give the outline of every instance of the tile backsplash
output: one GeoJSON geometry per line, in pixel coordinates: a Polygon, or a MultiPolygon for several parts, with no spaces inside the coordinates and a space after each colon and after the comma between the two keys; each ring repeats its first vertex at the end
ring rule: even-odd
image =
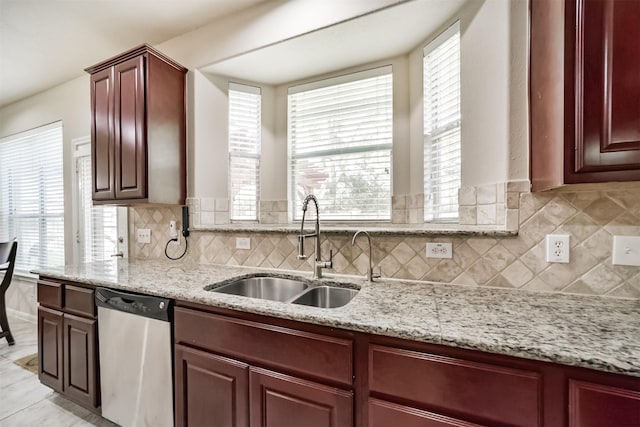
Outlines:
{"type": "MultiPolygon", "coordinates": [[[[377,235],[372,238],[375,271],[381,268],[384,277],[425,280],[451,283],[528,289],[536,291],[574,293],[640,299],[640,267],[614,266],[611,261],[613,235],[640,236],[640,186],[609,185],[576,190],[563,190],[538,193],[521,193],[508,184],[463,189],[460,194],[461,216],[467,224],[491,222],[509,229],[519,228],[518,237],[480,237],[458,236],[432,237],[404,235],[377,235]],[[571,262],[567,264],[550,264],[545,261],[544,247],[546,234],[570,234],[571,262]],[[425,257],[426,241],[453,242],[453,259],[440,260],[425,257]],[[498,214],[493,218],[494,207],[506,215],[498,214]]],[[[288,269],[311,273],[313,244],[307,245],[307,261],[297,261],[297,233],[279,232],[192,231],[186,257],[197,262],[288,269]],[[235,237],[251,237],[251,250],[235,249],[235,237]]],[[[163,258],[165,245],[168,238],[168,224],[171,219],[180,220],[180,207],[130,207],[130,256],[134,258],[163,258]],[[151,244],[135,243],[135,228],[148,228],[152,230],[151,244]]],[[[334,252],[334,273],[365,274],[368,264],[366,239],[359,239],[353,247],[350,234],[328,233],[323,236],[323,254],[334,252]]],[[[283,224],[287,206],[281,202],[265,202],[261,216],[262,223],[283,224]]],[[[213,212],[215,224],[219,211],[217,198],[210,206],[200,206],[200,213],[213,212]]],[[[173,256],[180,253],[181,249],[171,245],[168,252],[173,256]]]]}

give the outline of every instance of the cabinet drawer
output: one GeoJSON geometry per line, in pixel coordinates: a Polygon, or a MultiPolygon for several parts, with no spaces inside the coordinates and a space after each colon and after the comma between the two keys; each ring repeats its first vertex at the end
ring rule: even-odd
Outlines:
{"type": "Polygon", "coordinates": [[[542,422],[542,404],[541,399],[542,379],[539,373],[436,355],[381,346],[373,345],[369,347],[369,379],[371,391],[411,401],[424,406],[429,410],[457,417],[486,420],[488,424],[507,424],[515,426],[539,426],[542,422]]]}
{"type": "Polygon", "coordinates": [[[94,290],[92,289],[69,285],[65,285],[64,294],[64,303],[65,311],[71,313],[83,316],[91,317],[95,317],[96,313],[96,310],[94,302],[94,290]]]}
{"type": "Polygon", "coordinates": [[[58,309],[62,309],[63,303],[63,285],[59,283],[47,281],[40,280],[37,284],[37,300],[41,305],[49,307],[58,309]]]}
{"type": "Polygon", "coordinates": [[[351,386],[353,375],[352,341],[260,323],[175,307],[175,336],[176,342],[232,356],[245,361],[278,369],[310,376],[351,386]]]}

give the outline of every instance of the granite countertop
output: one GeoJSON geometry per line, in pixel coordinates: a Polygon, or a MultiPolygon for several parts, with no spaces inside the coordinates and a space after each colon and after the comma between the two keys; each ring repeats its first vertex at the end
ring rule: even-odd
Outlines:
{"type": "Polygon", "coordinates": [[[372,284],[352,276],[328,276],[321,281],[348,282],[362,289],[348,305],[339,308],[325,309],[256,299],[207,291],[204,287],[239,277],[260,273],[274,275],[310,278],[310,271],[285,271],[197,264],[186,262],[154,261],[118,260],[43,269],[34,272],[44,276],[142,293],[350,330],[552,362],[640,377],[640,300],[631,300],[558,294],[547,294],[524,291],[399,280],[382,279],[372,284]]]}

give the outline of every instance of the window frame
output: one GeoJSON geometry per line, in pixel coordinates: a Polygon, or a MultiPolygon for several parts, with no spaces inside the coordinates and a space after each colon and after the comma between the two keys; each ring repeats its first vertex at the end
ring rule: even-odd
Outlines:
{"type": "MultiPolygon", "coordinates": [[[[0,147],[6,144],[14,143],[18,144],[23,143],[29,138],[37,136],[42,137],[45,133],[54,131],[60,133],[55,135],[55,142],[59,144],[59,162],[59,180],[55,193],[61,192],[61,204],[59,213],[42,213],[45,206],[51,206],[46,200],[47,194],[41,185],[38,186],[38,214],[16,214],[17,205],[12,206],[10,201],[6,212],[8,229],[6,231],[8,240],[17,238],[19,233],[13,236],[9,234],[12,228],[10,224],[20,219],[37,218],[39,224],[37,230],[39,253],[36,264],[24,265],[20,263],[21,256],[27,248],[23,242],[18,239],[18,257],[16,261],[15,275],[29,278],[36,277],[29,272],[34,269],[56,266],[56,260],[51,264],[44,264],[42,254],[48,252],[46,248],[47,234],[41,234],[50,225],[47,219],[52,220],[57,219],[61,221],[59,225],[62,230],[61,243],[58,249],[61,253],[60,265],[65,263],[65,236],[64,232],[65,226],[64,198],[65,194],[64,187],[64,139],[63,124],[61,120],[4,137],[0,139],[0,147]]],[[[38,182],[42,182],[43,178],[42,174],[38,174],[38,182]]],[[[50,185],[51,179],[47,176],[46,182],[50,185]]],[[[27,147],[31,151],[34,147],[27,147]]]]}
{"type": "MultiPolygon", "coordinates": [[[[389,177],[388,199],[386,204],[387,208],[386,216],[377,218],[357,217],[339,217],[340,214],[326,214],[326,207],[324,211],[323,222],[336,223],[351,223],[355,221],[373,223],[391,223],[392,217],[393,171],[394,87],[393,64],[386,64],[359,71],[350,72],[333,77],[316,80],[302,84],[290,86],[287,90],[287,194],[289,222],[296,223],[301,221],[302,212],[298,205],[302,200],[297,203],[295,179],[294,175],[294,161],[306,158],[318,158],[330,155],[343,154],[388,152],[389,163],[385,168],[389,177]],[[355,82],[385,76],[389,77],[389,116],[388,120],[389,130],[388,143],[373,144],[366,146],[357,145],[353,147],[341,148],[325,148],[313,154],[293,155],[292,133],[291,96],[296,94],[355,82]]],[[[323,211],[323,201],[321,197],[319,199],[321,216],[323,211]]]]}
{"type": "Polygon", "coordinates": [[[260,184],[262,136],[262,88],[260,87],[232,82],[228,82],[228,123],[229,127],[227,140],[228,160],[228,184],[229,206],[229,221],[235,223],[258,222],[260,217],[260,195],[261,189],[260,184]],[[231,96],[231,91],[240,92],[252,95],[257,95],[259,99],[257,113],[257,128],[254,130],[256,134],[255,149],[255,153],[249,153],[232,150],[232,142],[231,117],[232,113],[231,96]],[[255,169],[256,180],[255,191],[255,217],[243,217],[235,215],[234,206],[234,200],[232,162],[234,158],[256,160],[255,169]]]}
{"type": "Polygon", "coordinates": [[[461,41],[460,20],[457,20],[425,46],[423,50],[423,70],[422,74],[423,82],[423,157],[424,177],[423,181],[424,197],[424,223],[458,223],[460,218],[459,211],[458,191],[461,185],[462,160],[461,155],[462,142],[461,91],[461,58],[461,41]],[[458,37],[457,88],[458,96],[457,103],[458,107],[457,114],[457,119],[439,129],[435,138],[428,134],[427,123],[427,99],[426,86],[427,72],[426,65],[427,57],[446,43],[454,36],[458,37]],[[429,199],[432,192],[428,191],[430,185],[429,172],[430,168],[427,163],[428,141],[443,136],[450,132],[457,133],[458,142],[456,147],[458,160],[457,171],[457,189],[452,197],[455,198],[455,213],[446,208],[453,208],[452,204],[440,204],[432,207],[429,199]]]}

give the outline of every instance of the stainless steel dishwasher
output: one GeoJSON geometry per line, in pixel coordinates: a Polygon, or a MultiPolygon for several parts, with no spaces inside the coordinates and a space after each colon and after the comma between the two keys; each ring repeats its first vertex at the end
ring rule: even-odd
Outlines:
{"type": "Polygon", "coordinates": [[[169,299],[129,293],[105,288],[96,288],[95,298],[98,309],[98,326],[102,416],[124,427],[143,426],[173,426],[174,419],[173,384],[172,378],[171,303],[169,299]]]}

